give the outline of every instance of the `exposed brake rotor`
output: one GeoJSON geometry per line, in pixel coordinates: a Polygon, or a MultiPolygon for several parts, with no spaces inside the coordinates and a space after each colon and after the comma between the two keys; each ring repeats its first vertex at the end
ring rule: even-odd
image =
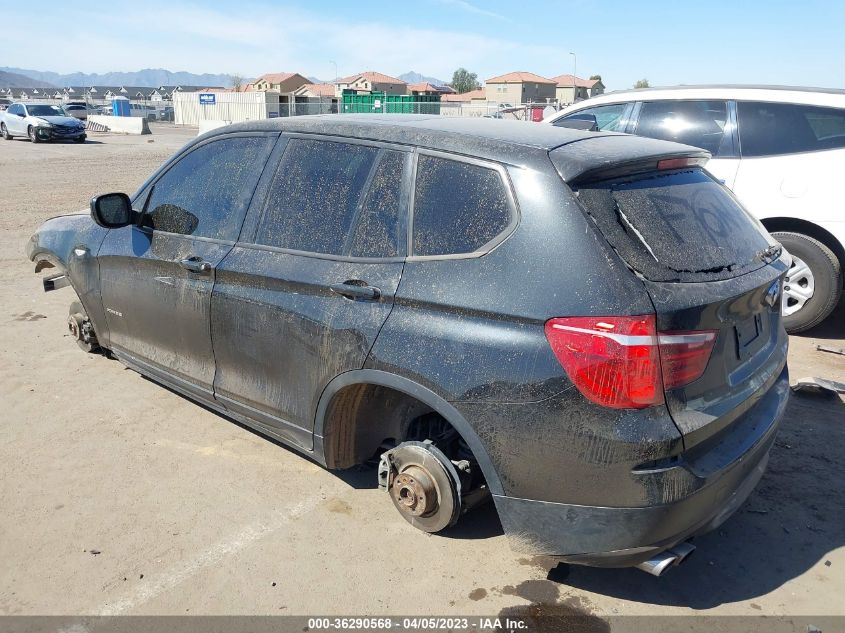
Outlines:
{"type": "Polygon", "coordinates": [[[450,460],[431,442],[407,441],[381,455],[378,474],[380,487],[387,489],[396,508],[405,519],[415,527],[430,533],[438,532],[454,524],[459,518],[461,511],[461,486],[459,474],[450,460]]]}

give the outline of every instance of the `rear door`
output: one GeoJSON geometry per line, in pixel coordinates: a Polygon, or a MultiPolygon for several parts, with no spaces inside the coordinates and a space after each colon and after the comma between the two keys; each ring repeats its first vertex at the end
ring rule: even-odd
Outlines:
{"type": "Polygon", "coordinates": [[[757,222],[740,206],[734,197],[699,167],[641,174],[576,187],[578,198],[595,223],[623,260],[641,277],[656,309],[658,331],[675,334],[678,342],[691,333],[714,333],[715,341],[702,376],[681,387],[666,389],[667,404],[688,448],[710,437],[750,407],[779,377],[785,365],[787,341],[780,314],[781,280],[787,266],[778,256],[780,248],[757,222]]]}
{"type": "Polygon", "coordinates": [[[845,108],[833,108],[808,105],[742,101],[737,104],[742,160],[734,190],[744,205],[758,217],[796,217],[824,226],[836,234],[836,227],[845,221],[835,193],[845,159],[845,108]]]}
{"type": "Polygon", "coordinates": [[[706,150],[713,156],[708,162],[706,168],[716,179],[729,188],[733,188],[739,164],[739,157],[735,145],[735,119],[733,106],[724,100],[654,100],[656,101],[642,101],[637,119],[633,125],[632,133],[640,136],[683,143],[706,150]]]}
{"type": "Polygon", "coordinates": [[[11,132],[16,135],[26,134],[26,126],[25,122],[26,112],[24,106],[21,104],[13,104],[8,110],[4,119],[9,130],[11,132]]]}
{"type": "Polygon", "coordinates": [[[309,137],[282,138],[278,166],[267,173],[260,186],[240,241],[217,269],[217,282],[213,295],[211,325],[217,369],[214,385],[216,398],[232,411],[255,420],[303,448],[311,449],[316,402],[328,382],[341,373],[362,367],[380,329],[390,313],[404,265],[407,243],[407,214],[411,151],[369,143],[309,137]]]}
{"type": "Polygon", "coordinates": [[[248,205],[277,134],[240,134],[214,138],[193,148],[170,165],[152,184],[141,198],[147,202],[140,226],[109,230],[98,253],[102,299],[110,334],[110,344],[115,352],[142,368],[162,375],[184,389],[205,398],[211,398],[215,365],[209,328],[211,299],[217,266],[234,245],[242,226],[248,205]]]}

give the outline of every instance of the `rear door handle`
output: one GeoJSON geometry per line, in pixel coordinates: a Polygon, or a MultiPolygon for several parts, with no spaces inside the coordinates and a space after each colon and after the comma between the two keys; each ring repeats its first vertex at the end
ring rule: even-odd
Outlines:
{"type": "Polygon", "coordinates": [[[370,300],[377,300],[381,297],[381,293],[380,289],[372,286],[366,285],[366,282],[356,280],[352,280],[339,284],[334,284],[329,287],[334,292],[349,299],[370,300]]]}
{"type": "Polygon", "coordinates": [[[183,259],[179,263],[181,267],[191,272],[202,274],[210,272],[212,267],[210,263],[195,256],[183,259]]]}

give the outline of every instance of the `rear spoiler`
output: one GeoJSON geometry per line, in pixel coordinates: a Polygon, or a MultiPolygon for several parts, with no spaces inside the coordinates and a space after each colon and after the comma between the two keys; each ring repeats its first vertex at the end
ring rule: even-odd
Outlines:
{"type": "Polygon", "coordinates": [[[549,155],[555,167],[563,180],[572,186],[586,182],[604,180],[658,170],[679,168],[705,165],[711,156],[709,152],[688,145],[628,135],[598,135],[572,142],[551,151],[549,155]]]}

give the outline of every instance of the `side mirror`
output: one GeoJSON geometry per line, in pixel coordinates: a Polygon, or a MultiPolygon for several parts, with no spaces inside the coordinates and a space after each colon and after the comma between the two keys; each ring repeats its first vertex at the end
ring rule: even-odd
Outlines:
{"type": "Polygon", "coordinates": [[[130,197],[124,193],[110,193],[93,197],[90,204],[91,216],[95,223],[104,228],[111,229],[124,227],[133,224],[136,219],[136,212],[132,209],[130,197]]]}

